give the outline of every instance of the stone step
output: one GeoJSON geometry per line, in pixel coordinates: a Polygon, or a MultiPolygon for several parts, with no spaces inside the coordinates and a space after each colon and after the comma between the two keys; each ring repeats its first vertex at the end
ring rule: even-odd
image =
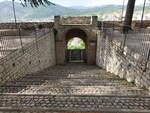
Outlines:
{"type": "Polygon", "coordinates": [[[135,87],[123,87],[117,86],[119,87],[109,86],[72,86],[64,87],[60,86],[55,87],[57,86],[40,85],[42,86],[34,86],[18,87],[4,87],[0,89],[0,93],[4,93],[3,94],[7,93],[11,93],[28,94],[44,94],[61,95],[150,95],[149,92],[143,91],[143,89],[139,89],[135,87]]]}
{"type": "Polygon", "coordinates": [[[73,72],[69,72],[63,71],[65,72],[59,71],[55,70],[57,71],[54,70],[52,71],[48,71],[40,72],[32,74],[28,74],[29,76],[32,75],[30,76],[35,76],[40,75],[38,76],[45,75],[62,75],[60,74],[64,75],[62,74],[67,75],[65,74],[70,75],[93,75],[91,76],[100,75],[98,76],[102,75],[100,76],[104,75],[108,75],[111,76],[111,74],[109,73],[104,72],[106,73],[102,72],[98,73],[100,72],[96,73],[92,72],[79,72],[81,71],[73,72]]]}
{"type": "Polygon", "coordinates": [[[115,81],[121,82],[125,81],[125,80],[118,78],[110,79],[112,78],[87,78],[89,77],[83,78],[73,78],[67,77],[69,78],[65,77],[59,77],[54,76],[50,77],[38,77],[34,78],[30,77],[32,78],[28,77],[30,78],[23,77],[25,78],[21,78],[14,82],[16,82],[21,81],[19,82],[26,81],[39,81],[54,80],[66,80],[64,81],[68,80],[66,81],[72,80],[73,81],[74,80],[79,81],[83,80],[83,81],[87,80],[88,82],[88,80],[92,82],[92,81],[95,82],[93,81],[104,82],[102,81],[109,82],[114,82],[112,81],[116,82],[115,81]]]}
{"type": "Polygon", "coordinates": [[[46,74],[34,74],[29,76],[29,75],[25,77],[27,78],[34,77],[32,78],[36,77],[34,78],[41,77],[62,77],[75,78],[100,78],[102,77],[105,78],[103,77],[108,78],[120,78],[117,76],[113,76],[102,74],[104,75],[98,74],[61,74],[63,73],[58,74],[54,73],[56,74],[49,73],[49,74],[44,73],[46,74]]]}
{"type": "Polygon", "coordinates": [[[76,86],[125,86],[123,87],[128,86],[135,86],[131,83],[129,83],[124,80],[119,80],[115,79],[117,80],[107,79],[65,79],[67,78],[61,79],[49,79],[51,80],[47,79],[48,78],[42,80],[42,78],[40,79],[41,78],[37,79],[39,78],[35,79],[25,79],[16,81],[10,82],[6,85],[3,87],[8,86],[6,87],[13,86],[19,86],[34,85],[40,85],[45,84],[55,86],[69,86],[67,85],[71,86],[75,85],[76,86]]]}
{"type": "MultiPolygon", "coordinates": [[[[129,84],[125,82],[108,82],[110,83],[104,82],[96,82],[84,83],[77,81],[76,80],[77,83],[72,82],[74,83],[69,83],[69,81],[65,82],[65,81],[62,83],[58,82],[58,83],[53,82],[55,81],[44,81],[46,82],[39,81],[41,82],[35,81],[29,81],[31,82],[27,81],[23,81],[25,82],[21,82],[11,83],[13,84],[10,83],[4,86],[5,87],[17,87],[30,85],[29,86],[35,85],[39,85],[46,84],[52,86],[63,86],[61,85],[65,86],[69,86],[67,85],[72,86],[125,86],[123,87],[128,86],[128,87],[131,86],[129,87],[135,86],[133,84],[129,84]]],[[[1,87],[3,87],[2,85],[1,87]]]]}
{"type": "Polygon", "coordinates": [[[0,96],[0,111],[9,110],[9,111],[14,110],[30,110],[36,110],[38,111],[43,110],[62,111],[67,112],[71,111],[82,112],[90,112],[109,113],[150,113],[150,97],[146,96],[145,97],[141,96],[142,97],[136,96],[111,96],[107,95],[99,96],[95,96],[87,95],[89,96],[82,95],[84,96],[76,95],[69,95],[71,96],[63,95],[24,95],[26,94],[20,95],[15,95],[10,94],[6,95],[0,96]]]}
{"type": "MultiPolygon", "coordinates": [[[[12,81],[1,87],[0,88],[0,111],[5,109],[7,110],[20,109],[21,111],[26,109],[29,110],[50,110],[54,111],[58,110],[62,112],[63,111],[76,111],[75,113],[79,111],[90,112],[101,112],[106,111],[103,113],[137,113],[135,112],[144,113],[150,113],[150,93],[143,89],[138,88],[134,85],[124,80],[113,74],[107,72],[95,66],[79,65],[68,65],[64,66],[57,66],[43,70],[39,72],[33,74],[29,74],[22,78],[15,80],[17,81],[12,81]]],[[[42,112],[45,113],[47,112],[42,112]]]]}

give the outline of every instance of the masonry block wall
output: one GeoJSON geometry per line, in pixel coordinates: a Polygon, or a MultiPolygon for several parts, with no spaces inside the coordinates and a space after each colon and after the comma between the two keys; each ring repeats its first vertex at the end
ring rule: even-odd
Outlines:
{"type": "Polygon", "coordinates": [[[147,64],[146,70],[145,71],[145,66],[141,59],[142,59],[140,54],[132,52],[129,47],[124,48],[124,50],[121,49],[121,43],[112,39],[111,35],[107,34],[103,32],[99,31],[98,33],[97,50],[97,57],[96,62],[97,60],[97,65],[105,69],[106,69],[106,71],[113,73],[117,75],[121,78],[125,79],[129,82],[135,83],[138,87],[146,88],[150,90],[150,63],[147,64]]]}
{"type": "Polygon", "coordinates": [[[30,33],[34,32],[34,28],[37,27],[48,28],[52,28],[54,24],[54,22],[24,22],[20,23],[17,23],[17,30],[16,28],[16,24],[14,23],[0,23],[0,36],[15,36],[19,35],[19,32],[18,27],[20,27],[20,35],[25,36],[29,35],[30,33]]]}
{"type": "Polygon", "coordinates": [[[49,32],[41,37],[40,37],[35,41],[23,47],[23,51],[22,49],[17,50],[11,54],[6,56],[5,58],[1,59],[0,64],[0,85],[5,84],[3,83],[8,82],[17,79],[26,75],[27,74],[34,73],[38,71],[42,70],[48,67],[55,65],[55,45],[53,32],[52,28],[49,32]]]}
{"type": "MultiPolygon", "coordinates": [[[[36,25],[36,26],[41,25],[45,27],[48,27],[53,26],[54,23],[52,22],[20,22],[22,23],[17,23],[18,27],[25,29],[30,28],[36,25]]],[[[16,29],[16,23],[0,23],[0,29],[16,29]]]]}
{"type": "Polygon", "coordinates": [[[91,65],[96,64],[96,53],[97,33],[98,28],[97,25],[97,16],[89,17],[64,17],[56,16],[55,19],[55,25],[54,27],[56,31],[57,31],[55,37],[56,35],[56,58],[57,64],[62,65],[67,63],[65,56],[66,56],[67,43],[68,39],[69,41],[71,38],[78,37],[85,41],[86,47],[86,52],[87,64],[91,65]]]}

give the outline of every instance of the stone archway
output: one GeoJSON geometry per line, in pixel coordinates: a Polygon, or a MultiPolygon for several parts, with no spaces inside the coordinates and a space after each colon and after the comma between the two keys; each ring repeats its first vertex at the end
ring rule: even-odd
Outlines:
{"type": "Polygon", "coordinates": [[[74,37],[79,37],[86,42],[88,38],[88,37],[85,31],[84,31],[79,28],[72,28],[74,29],[69,29],[65,35],[66,40],[68,40],[74,37]]]}
{"type": "Polygon", "coordinates": [[[67,41],[72,38],[77,37],[81,38],[85,42],[86,46],[86,56],[87,64],[96,64],[96,53],[97,35],[97,28],[96,24],[97,22],[96,17],[92,17],[92,19],[88,17],[89,18],[85,19],[87,17],[77,17],[74,19],[75,18],[66,17],[62,20],[60,16],[56,16],[55,19],[55,25],[54,27],[57,31],[56,35],[55,33],[56,50],[56,60],[57,64],[63,64],[67,63],[66,60],[66,51],[67,41]],[[79,22],[78,24],[78,20],[80,20],[79,22]],[[87,20],[89,21],[84,21],[87,20]]]}
{"type": "Polygon", "coordinates": [[[80,29],[75,28],[73,29],[68,30],[68,31],[65,36],[65,39],[66,43],[65,41],[66,47],[65,45],[66,49],[66,61],[68,62],[72,60],[73,61],[79,62],[83,62],[87,63],[87,51],[88,53],[87,49],[88,45],[87,42],[88,38],[86,33],[82,30],[80,29]],[[75,37],[80,39],[83,40],[84,44],[85,42],[85,49],[81,50],[83,49],[79,49],[69,50],[67,49],[67,45],[69,40],[75,38],[75,37]]]}

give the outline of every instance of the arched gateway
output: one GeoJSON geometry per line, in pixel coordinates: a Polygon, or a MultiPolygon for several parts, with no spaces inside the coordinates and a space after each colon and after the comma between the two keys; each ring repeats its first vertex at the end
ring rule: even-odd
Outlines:
{"type": "Polygon", "coordinates": [[[70,29],[66,34],[66,62],[87,62],[87,41],[88,37],[84,31],[80,29],[70,29]],[[74,42],[71,42],[75,44],[73,45],[77,45],[81,42],[78,41],[83,41],[85,45],[85,48],[83,49],[78,48],[70,49],[67,48],[67,45],[69,41],[70,40],[73,39],[74,39],[74,42]]]}
{"type": "Polygon", "coordinates": [[[96,16],[90,17],[65,17],[55,16],[55,33],[56,51],[56,58],[57,64],[64,64],[68,62],[68,57],[73,57],[74,60],[79,60],[79,56],[80,57],[82,61],[83,60],[88,64],[95,64],[96,62],[96,52],[97,32],[97,18],[96,16]],[[80,51],[75,50],[73,51],[69,52],[73,54],[69,54],[67,50],[67,44],[70,39],[77,37],[83,40],[85,44],[85,49],[84,51],[80,50],[80,51]],[[68,56],[71,55],[73,56],[68,56]]]}

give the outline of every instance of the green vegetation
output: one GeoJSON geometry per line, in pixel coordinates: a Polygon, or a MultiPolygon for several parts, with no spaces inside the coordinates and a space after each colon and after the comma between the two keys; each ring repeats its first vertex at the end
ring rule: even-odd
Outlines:
{"type": "Polygon", "coordinates": [[[85,49],[85,45],[84,41],[79,38],[74,38],[69,40],[67,45],[67,49],[85,49]]]}
{"type": "MultiPolygon", "coordinates": [[[[29,4],[33,7],[39,7],[41,5],[45,6],[46,5],[55,5],[53,3],[48,0],[20,0],[21,4],[25,7],[29,5],[29,4]]],[[[12,0],[14,1],[16,0],[12,0]]]]}

